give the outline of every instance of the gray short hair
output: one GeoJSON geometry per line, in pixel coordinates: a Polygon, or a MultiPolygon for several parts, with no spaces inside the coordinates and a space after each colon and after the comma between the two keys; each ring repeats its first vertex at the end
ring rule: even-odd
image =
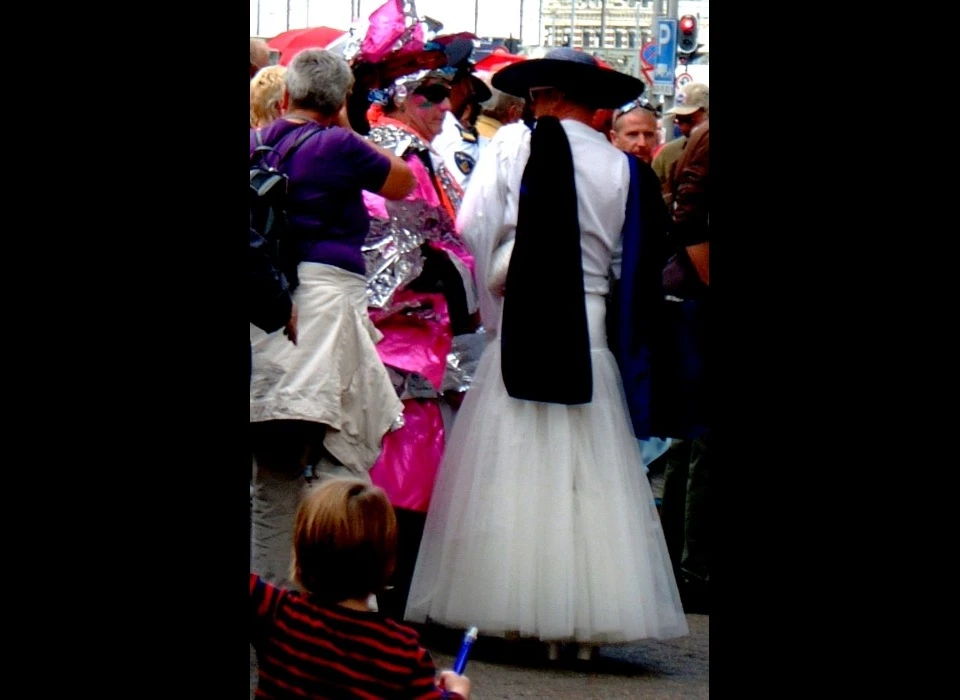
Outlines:
{"type": "Polygon", "coordinates": [[[512,108],[522,110],[525,105],[525,99],[507,94],[488,84],[492,94],[491,98],[482,104],[483,114],[493,118],[500,122],[505,123],[510,114],[512,108]]]}
{"type": "Polygon", "coordinates": [[[298,52],[287,67],[285,75],[285,85],[290,98],[290,106],[305,109],[315,110],[323,114],[334,114],[341,108],[354,79],[348,64],[340,57],[323,49],[308,49],[298,52]]]}

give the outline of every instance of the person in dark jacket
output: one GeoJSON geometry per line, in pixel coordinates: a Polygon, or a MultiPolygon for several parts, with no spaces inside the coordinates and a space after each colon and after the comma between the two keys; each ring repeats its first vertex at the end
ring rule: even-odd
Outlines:
{"type": "MultiPolygon", "coordinates": [[[[709,612],[711,550],[709,508],[709,415],[705,390],[709,383],[702,373],[693,385],[691,394],[697,414],[702,420],[702,429],[673,444],[665,457],[663,504],[663,530],[676,572],[685,608],[688,612],[709,612]]],[[[673,234],[690,262],[700,291],[679,304],[687,320],[688,338],[694,354],[699,356],[703,367],[707,367],[708,338],[706,329],[709,316],[709,220],[710,196],[709,118],[704,118],[691,130],[688,141],[676,165],[673,186],[673,234]]]]}
{"type": "Polygon", "coordinates": [[[709,227],[708,220],[710,200],[709,175],[709,119],[704,119],[693,129],[684,151],[678,160],[675,173],[673,207],[674,231],[678,241],[683,245],[702,283],[709,287],[709,227]]]}

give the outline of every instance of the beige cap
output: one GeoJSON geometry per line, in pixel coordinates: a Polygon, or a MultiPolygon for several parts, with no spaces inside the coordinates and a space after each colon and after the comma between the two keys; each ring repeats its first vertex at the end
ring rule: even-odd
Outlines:
{"type": "Polygon", "coordinates": [[[666,114],[690,115],[701,108],[709,112],[709,89],[707,85],[700,83],[689,83],[680,90],[677,95],[674,107],[667,111],[666,114]]]}

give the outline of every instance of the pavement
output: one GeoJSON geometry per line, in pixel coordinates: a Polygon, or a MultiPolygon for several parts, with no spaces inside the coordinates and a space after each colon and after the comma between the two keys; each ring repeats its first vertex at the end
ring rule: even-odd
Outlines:
{"type": "MultiPolygon", "coordinates": [[[[547,661],[543,644],[535,641],[506,642],[502,640],[480,638],[473,647],[466,672],[472,683],[471,700],[485,700],[513,698],[553,698],[587,700],[604,698],[685,699],[695,700],[709,697],[709,615],[687,615],[690,633],[687,637],[670,640],[649,640],[630,644],[602,647],[594,660],[587,662],[576,660],[574,648],[564,649],[558,662],[547,661]]],[[[426,632],[423,639],[439,669],[450,668],[463,634],[459,631],[441,640],[426,632]]]]}

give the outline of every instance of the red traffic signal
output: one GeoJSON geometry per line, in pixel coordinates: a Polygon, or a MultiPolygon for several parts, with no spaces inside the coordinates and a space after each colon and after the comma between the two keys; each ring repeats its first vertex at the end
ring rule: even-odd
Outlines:
{"type": "Polygon", "coordinates": [[[694,53],[699,46],[697,39],[698,31],[698,27],[697,18],[693,15],[684,15],[679,21],[678,51],[682,54],[688,55],[694,53]]]}

